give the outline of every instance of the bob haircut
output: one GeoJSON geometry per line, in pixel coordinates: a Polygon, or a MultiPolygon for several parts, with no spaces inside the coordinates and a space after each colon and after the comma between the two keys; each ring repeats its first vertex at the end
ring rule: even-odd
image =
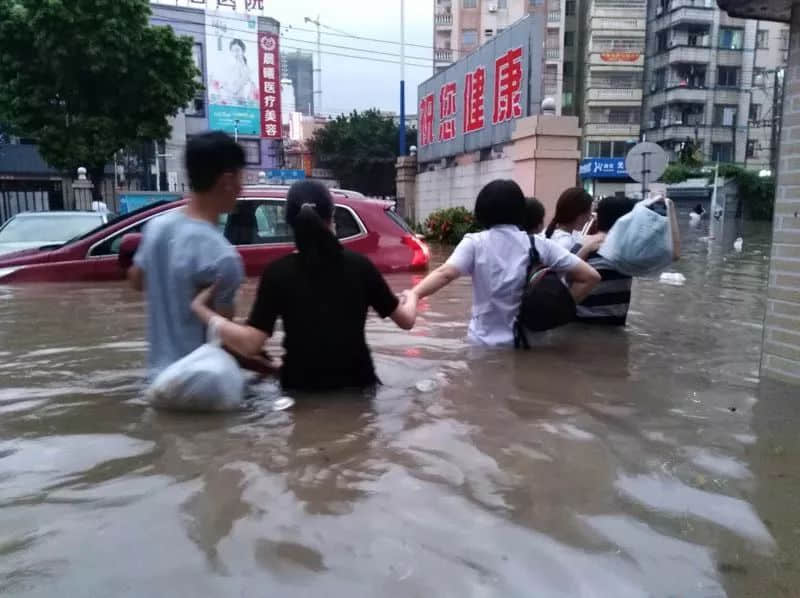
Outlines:
{"type": "Polygon", "coordinates": [[[479,224],[485,228],[489,228],[500,225],[511,225],[519,227],[524,224],[525,208],[525,197],[519,185],[511,179],[498,179],[489,183],[482,188],[477,197],[474,212],[475,218],[479,224]]]}

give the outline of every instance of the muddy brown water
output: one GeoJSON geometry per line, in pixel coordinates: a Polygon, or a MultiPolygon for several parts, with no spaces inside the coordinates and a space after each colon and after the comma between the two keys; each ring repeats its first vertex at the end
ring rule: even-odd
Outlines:
{"type": "MultiPolygon", "coordinates": [[[[469,281],[459,281],[426,302],[417,328],[410,334],[372,318],[367,330],[383,385],[375,396],[299,397],[295,409],[275,414],[264,406],[281,393],[270,385],[264,404],[249,412],[216,416],[178,415],[152,411],[140,399],[145,353],[143,299],[123,286],[34,285],[0,288],[0,594],[18,596],[395,596],[399,597],[578,596],[798,596],[800,527],[797,391],[758,382],[758,366],[770,227],[745,223],[743,253],[733,252],[731,237],[710,249],[697,232],[684,231],[685,258],[673,269],[687,276],[684,286],[637,280],[628,328],[617,331],[572,327],[550,334],[530,353],[476,350],[464,341],[470,304],[469,281]]],[[[398,291],[412,283],[412,276],[398,275],[390,281],[398,291]]],[[[240,300],[243,314],[253,298],[252,280],[240,300]]]]}

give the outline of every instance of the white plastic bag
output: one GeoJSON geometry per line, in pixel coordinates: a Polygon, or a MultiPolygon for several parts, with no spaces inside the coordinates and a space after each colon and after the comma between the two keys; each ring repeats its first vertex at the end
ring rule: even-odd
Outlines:
{"type": "Polygon", "coordinates": [[[671,212],[674,208],[670,201],[665,201],[668,215],[664,216],[647,207],[661,198],[655,200],[639,201],[631,212],[621,217],[612,227],[598,253],[612,263],[617,270],[629,276],[645,276],[655,274],[670,265],[675,257],[675,247],[673,243],[671,212]]]}
{"type": "Polygon", "coordinates": [[[242,408],[245,389],[245,380],[244,375],[235,359],[223,349],[216,330],[219,321],[215,318],[208,324],[208,341],[192,352],[163,370],[150,385],[146,392],[149,402],[155,407],[165,409],[189,411],[228,411],[242,408]]]}

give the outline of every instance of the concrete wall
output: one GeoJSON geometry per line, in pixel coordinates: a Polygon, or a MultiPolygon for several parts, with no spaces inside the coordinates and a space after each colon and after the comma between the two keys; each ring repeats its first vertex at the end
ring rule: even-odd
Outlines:
{"type": "Polygon", "coordinates": [[[416,186],[417,197],[415,218],[419,222],[424,222],[432,211],[444,208],[462,206],[472,211],[479,190],[490,181],[500,178],[512,178],[513,164],[508,156],[503,158],[458,164],[442,169],[420,173],[417,177],[416,186]]]}
{"type": "Polygon", "coordinates": [[[781,136],[772,248],[767,296],[767,311],[765,321],[761,370],[762,376],[800,384],[800,5],[794,5],[792,11],[789,65],[786,71],[783,110],[783,125],[781,136]]]}

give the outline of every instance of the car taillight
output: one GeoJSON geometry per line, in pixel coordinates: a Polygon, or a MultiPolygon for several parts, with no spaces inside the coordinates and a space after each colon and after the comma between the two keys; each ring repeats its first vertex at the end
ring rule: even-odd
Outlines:
{"type": "Polygon", "coordinates": [[[402,242],[413,251],[411,266],[415,268],[420,268],[428,265],[430,258],[430,251],[426,244],[415,236],[410,234],[402,236],[402,242]]]}

